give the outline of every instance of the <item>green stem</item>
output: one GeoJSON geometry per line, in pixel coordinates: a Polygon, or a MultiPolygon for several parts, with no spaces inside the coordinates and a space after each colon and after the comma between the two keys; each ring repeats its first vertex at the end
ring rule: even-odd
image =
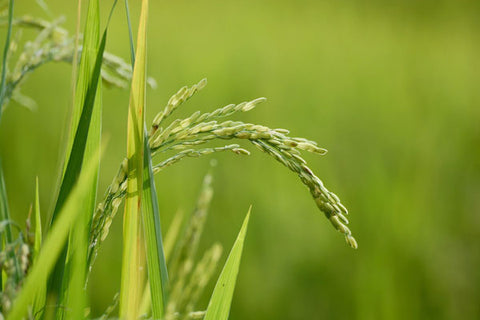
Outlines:
{"type": "Polygon", "coordinates": [[[9,2],[8,23],[7,34],[4,49],[2,65],[1,79],[0,90],[0,121],[1,119],[2,112],[3,110],[3,106],[5,98],[6,88],[6,75],[7,63],[8,53],[10,45],[12,29],[13,19],[13,12],[14,0],[10,0],[9,2]]]}
{"type": "MultiPolygon", "coordinates": [[[[2,165],[0,160],[0,221],[4,222],[7,221],[7,222],[11,221],[9,212],[8,203],[5,184],[2,165]]],[[[22,276],[17,258],[13,249],[10,253],[10,258],[14,259],[13,260],[15,265],[15,280],[16,285],[20,281],[22,276]]],[[[5,248],[8,245],[13,243],[13,234],[11,226],[11,223],[7,223],[5,227],[5,248]]],[[[1,287],[1,281],[0,284],[1,287]]]]}

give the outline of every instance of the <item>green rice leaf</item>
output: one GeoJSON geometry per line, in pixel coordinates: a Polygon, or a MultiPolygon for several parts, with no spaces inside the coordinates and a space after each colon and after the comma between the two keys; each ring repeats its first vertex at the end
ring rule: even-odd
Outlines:
{"type": "Polygon", "coordinates": [[[64,284],[68,283],[68,285],[65,297],[68,302],[68,308],[64,311],[68,316],[69,319],[84,319],[85,317],[84,311],[87,304],[87,294],[85,285],[87,266],[86,256],[88,247],[88,241],[89,225],[85,223],[85,211],[78,219],[76,226],[72,230],[69,240],[69,259],[68,264],[69,268],[68,272],[69,276],[68,279],[64,279],[64,284]]]}
{"type": "MultiPolygon", "coordinates": [[[[42,227],[40,206],[39,197],[39,187],[38,176],[36,179],[36,186],[34,208],[35,226],[34,239],[33,264],[37,264],[38,258],[42,244],[42,227]]],[[[45,304],[46,298],[46,287],[38,287],[33,306],[32,313],[35,317],[42,318],[43,308],[45,304]]]]}
{"type": "MultiPolygon", "coordinates": [[[[174,216],[173,220],[168,228],[166,236],[163,242],[163,250],[165,258],[166,263],[168,266],[168,262],[177,239],[179,235],[183,220],[185,215],[184,215],[183,211],[178,211],[174,216]]],[[[150,312],[152,299],[151,294],[150,287],[148,284],[145,288],[143,295],[140,309],[141,314],[147,314],[150,312]]],[[[165,295],[164,301],[168,300],[170,291],[169,289],[165,295]]],[[[168,282],[167,284],[166,288],[169,288],[168,282]]],[[[165,289],[165,286],[161,287],[165,289]]],[[[167,281],[170,282],[170,280],[167,281]]]]}
{"type": "MultiPolygon", "coordinates": [[[[84,309],[81,305],[86,303],[86,296],[83,289],[85,279],[86,265],[82,262],[86,259],[81,257],[86,254],[88,249],[87,244],[80,245],[88,235],[95,207],[98,181],[98,165],[94,180],[90,189],[90,195],[85,204],[85,211],[78,227],[74,229],[68,243],[69,253],[67,260],[66,269],[64,270],[62,283],[63,287],[60,299],[59,304],[64,305],[68,305],[72,304],[72,313],[77,317],[83,315],[83,309],[79,315],[77,308],[84,309]],[[74,248],[71,248],[73,241],[76,241],[74,248]]],[[[83,42],[81,59],[78,73],[73,110],[71,131],[67,149],[67,154],[71,152],[74,141],[74,134],[79,122],[83,107],[83,102],[87,96],[89,87],[92,81],[92,77],[97,77],[101,75],[94,75],[95,62],[99,48],[100,30],[100,19],[99,0],[90,0],[88,6],[83,42]]],[[[98,149],[100,144],[101,132],[101,115],[102,111],[101,88],[101,81],[98,81],[87,139],[85,147],[84,160],[90,158],[93,152],[98,149]]],[[[59,308],[60,313],[66,312],[64,308],[59,308]]]]}
{"type": "Polygon", "coordinates": [[[132,69],[135,62],[135,50],[134,45],[133,34],[131,25],[130,12],[128,2],[128,0],[124,0],[125,7],[126,11],[126,15],[128,27],[129,35],[130,50],[132,63],[132,69]]]}
{"type": "MultiPolygon", "coordinates": [[[[144,163],[143,200],[142,209],[145,231],[147,267],[149,282],[145,288],[141,302],[140,309],[142,313],[148,312],[151,305],[152,307],[153,318],[158,319],[163,318],[165,312],[167,293],[166,289],[168,285],[168,275],[163,243],[157,194],[154,179],[151,150],[149,146],[146,125],[144,122],[144,163]]],[[[133,67],[135,63],[135,52],[128,4],[128,0],[125,0],[126,15],[129,33],[131,55],[133,67]]]]}
{"type": "Polygon", "coordinates": [[[229,314],[238,272],[241,259],[245,236],[246,234],[251,208],[250,208],[235,242],[223,269],[218,279],[208,306],[204,320],[224,320],[228,319],[229,314]]]}
{"type": "MultiPolygon", "coordinates": [[[[85,156],[91,153],[92,147],[99,142],[88,143],[89,134],[94,116],[94,110],[101,73],[101,69],[107,36],[108,22],[97,50],[95,52],[95,61],[82,103],[81,113],[75,133],[70,153],[53,214],[50,225],[52,225],[56,219],[73,187],[80,173],[85,156]]],[[[54,293],[63,300],[62,288],[66,285],[63,281],[67,251],[65,249],[60,257],[53,276],[49,291],[54,293]]],[[[95,178],[90,189],[90,196],[84,202],[91,203],[95,200],[97,178],[95,178]]],[[[89,211],[84,215],[90,222],[93,208],[88,208],[89,211]]],[[[116,4],[114,0],[110,17],[116,4]]],[[[80,78],[86,75],[80,71],[79,76],[80,78]]],[[[99,159],[97,159],[97,173],[98,171],[99,159]]],[[[64,277],[69,278],[68,272],[64,277]]],[[[91,142],[97,140],[92,138],[91,142]]],[[[90,3],[95,3],[95,0],[90,3]]]]}
{"type": "MultiPolygon", "coordinates": [[[[81,170],[87,141],[88,132],[92,115],[96,91],[98,86],[98,81],[103,53],[105,47],[106,33],[104,33],[97,57],[94,73],[92,77],[92,82],[89,87],[88,93],[85,99],[84,106],[73,144],[72,149],[61,185],[51,222],[52,226],[56,219],[73,187],[81,170]]],[[[66,253],[59,259],[59,265],[54,275],[54,279],[52,283],[52,289],[58,292],[60,291],[66,253]]],[[[91,194],[90,192],[90,196],[86,201],[90,200],[91,194]]],[[[98,169],[98,158],[97,160],[97,171],[98,169]]],[[[93,186],[95,180],[91,182],[93,186]]]]}
{"type": "Polygon", "coordinates": [[[80,174],[78,181],[73,188],[61,209],[56,220],[52,226],[42,246],[35,264],[32,267],[24,281],[23,286],[17,297],[13,303],[12,308],[7,318],[13,320],[22,319],[26,314],[39,289],[46,289],[47,279],[51,273],[55,264],[65,245],[70,231],[78,222],[80,217],[83,212],[83,204],[88,198],[92,181],[95,179],[95,173],[98,165],[97,161],[98,157],[98,152],[88,162],[80,174]]]}
{"type": "Polygon", "coordinates": [[[152,313],[154,319],[159,319],[163,318],[166,304],[168,277],[165,255],[163,249],[162,237],[160,219],[157,194],[154,179],[151,154],[145,128],[144,137],[144,148],[145,152],[144,163],[144,183],[143,196],[144,196],[142,208],[145,233],[147,260],[147,266],[152,305],[152,313]]]}
{"type": "Polygon", "coordinates": [[[120,303],[120,318],[127,320],[137,319],[143,291],[143,275],[140,269],[142,252],[141,211],[141,199],[143,191],[144,141],[144,116],[146,88],[146,37],[148,10],[148,0],[143,0],[138,31],[135,65],[133,72],[128,118],[127,147],[128,168],[127,193],[125,205],[123,236],[123,248],[120,303]]]}
{"type": "MultiPolygon", "coordinates": [[[[90,0],[89,2],[83,40],[81,60],[79,67],[78,76],[75,93],[71,127],[67,149],[67,154],[70,154],[74,140],[75,134],[83,108],[88,89],[91,82],[94,70],[97,53],[99,48],[100,32],[100,19],[99,0],[90,0]]],[[[101,89],[101,81],[98,81],[98,86],[96,92],[87,141],[84,159],[89,158],[93,152],[97,149],[100,143],[101,129],[101,112],[102,108],[101,89]]],[[[93,211],[95,203],[96,187],[96,180],[92,188],[92,196],[87,207],[93,211]]]]}
{"type": "Polygon", "coordinates": [[[42,241],[42,234],[41,213],[40,209],[39,190],[39,183],[38,178],[37,176],[36,181],[35,201],[34,206],[35,226],[34,243],[34,262],[35,262],[39,253],[41,247],[42,241]]]}

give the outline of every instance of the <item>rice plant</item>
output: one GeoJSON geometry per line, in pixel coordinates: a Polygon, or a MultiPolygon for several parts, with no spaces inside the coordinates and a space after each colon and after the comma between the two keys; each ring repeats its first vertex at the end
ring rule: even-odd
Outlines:
{"type": "MultiPolygon", "coordinates": [[[[357,244],[348,226],[347,211],[336,195],[328,190],[308,166],[301,153],[306,152],[323,155],[327,152],[311,140],[291,136],[288,130],[232,120],[234,114],[250,111],[267,99],[263,98],[224,106],[210,111],[197,111],[182,119],[172,119],[172,114],[207,85],[206,79],[176,92],[148,126],[145,118],[147,85],[155,86],[155,81],[147,76],[147,40],[149,0],[142,0],[136,46],[133,40],[127,1],[123,2],[130,33],[131,64],[105,51],[111,14],[119,5],[114,1],[103,32],[100,27],[102,20],[98,0],[88,0],[87,16],[83,34],[72,35],[61,27],[62,18],[51,22],[29,17],[14,17],[14,0],[2,3],[1,23],[6,29],[7,34],[2,64],[0,100],[0,115],[12,100],[30,107],[35,106],[34,100],[21,94],[20,87],[30,73],[45,64],[53,62],[73,63],[73,95],[72,114],[60,182],[53,212],[42,213],[39,204],[39,193],[38,180],[34,205],[25,230],[11,220],[2,170],[0,166],[1,232],[3,243],[0,260],[2,270],[1,317],[8,319],[77,319],[98,317],[87,312],[89,304],[86,292],[89,276],[103,241],[108,237],[110,225],[124,201],[122,275],[119,295],[112,297],[113,303],[99,318],[143,319],[228,319],[250,214],[249,210],[215,287],[208,306],[199,306],[199,300],[214,273],[223,247],[216,243],[196,262],[198,246],[213,192],[211,173],[206,174],[194,212],[187,219],[178,214],[163,239],[154,175],[186,158],[197,158],[221,152],[230,152],[237,155],[250,155],[249,151],[234,142],[216,148],[210,143],[227,140],[246,141],[296,174],[310,192],[317,206],[351,247],[356,248],[357,244]],[[130,88],[126,156],[102,199],[96,203],[98,169],[102,153],[101,125],[102,119],[102,92],[104,84],[130,88]],[[12,30],[35,29],[38,36],[21,46],[20,33],[12,37],[12,30]],[[41,227],[41,214],[47,214],[50,222],[46,228],[41,227]]],[[[79,13],[83,3],[79,0],[79,13]]]]}

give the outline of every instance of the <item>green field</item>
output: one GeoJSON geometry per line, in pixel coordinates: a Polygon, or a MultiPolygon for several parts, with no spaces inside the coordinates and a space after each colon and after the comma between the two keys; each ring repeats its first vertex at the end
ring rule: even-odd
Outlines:
{"type": "MultiPolygon", "coordinates": [[[[156,178],[162,224],[167,227],[177,211],[191,212],[204,175],[209,171],[212,158],[218,163],[212,170],[214,195],[200,248],[205,249],[218,241],[224,245],[223,263],[250,205],[252,211],[230,319],[480,319],[480,3],[476,1],[212,1],[152,1],[150,7],[147,73],[157,81],[159,87],[147,91],[147,124],[164,107],[169,97],[181,87],[208,77],[208,86],[183,106],[176,116],[187,116],[196,110],[211,111],[224,105],[265,97],[269,100],[248,113],[235,116],[238,120],[289,129],[292,135],[314,140],[330,152],[324,156],[306,155],[307,161],[329,189],[338,194],[349,211],[350,227],[360,246],[353,251],[318,210],[309,193],[296,176],[246,142],[242,146],[253,152],[249,157],[221,154],[183,161],[159,173],[156,178]]],[[[53,209],[66,121],[71,103],[71,65],[55,62],[39,69],[22,85],[22,93],[36,100],[37,108],[32,111],[12,102],[3,112],[0,128],[0,151],[12,218],[23,224],[34,198],[36,175],[40,183],[41,206],[46,213],[53,209]]],[[[99,198],[110,183],[126,153],[128,90],[103,88],[103,136],[109,140],[101,165],[99,198]]],[[[101,314],[120,287],[122,225],[119,213],[107,242],[102,247],[90,281],[90,298],[93,314],[101,314]]],[[[65,15],[64,27],[74,33],[77,1],[45,0],[51,11],[51,17],[32,0],[16,1],[15,16],[30,15],[50,19],[65,15]]],[[[128,30],[122,5],[113,14],[106,50],[129,60],[128,30]]],[[[138,21],[140,1],[130,1],[134,26],[138,21]]],[[[102,14],[106,17],[112,1],[102,1],[102,14]]],[[[0,44],[4,44],[5,30],[0,28],[0,44]]],[[[21,38],[28,39],[33,33],[26,31],[21,38]]],[[[209,296],[203,298],[206,307],[209,296]]]]}

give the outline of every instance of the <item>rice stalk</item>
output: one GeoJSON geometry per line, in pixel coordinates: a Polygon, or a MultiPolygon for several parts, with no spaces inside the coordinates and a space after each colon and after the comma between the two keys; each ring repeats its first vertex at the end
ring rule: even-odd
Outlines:
{"type": "Polygon", "coordinates": [[[125,207],[123,230],[123,245],[119,317],[126,320],[135,320],[138,316],[141,297],[143,290],[143,273],[141,269],[141,257],[144,246],[142,236],[141,219],[143,183],[144,153],[144,118],[146,87],[146,40],[148,9],[149,0],[142,0],[142,6],[138,30],[135,64],[133,75],[128,115],[127,154],[127,170],[128,174],[127,185],[127,195],[125,207]]]}
{"type": "Polygon", "coordinates": [[[8,13],[7,32],[4,47],[2,61],[2,70],[0,76],[0,121],[3,111],[3,105],[4,107],[7,91],[6,77],[7,75],[7,62],[9,53],[12,30],[14,6],[14,0],[9,0],[8,9],[8,13]]]}
{"type": "MultiPolygon", "coordinates": [[[[158,197],[155,184],[152,161],[152,156],[148,141],[148,136],[145,121],[143,127],[144,168],[143,185],[142,214],[144,226],[148,281],[145,287],[142,300],[140,307],[140,312],[147,312],[151,305],[152,315],[154,319],[159,319],[163,318],[167,301],[168,294],[167,289],[169,280],[162,236],[162,230],[160,220],[160,212],[158,202],[158,197]]],[[[132,28],[129,14],[128,1],[125,0],[125,5],[129,34],[131,52],[132,68],[134,68],[136,59],[132,33],[132,28]]],[[[141,59],[146,60],[145,45],[140,52],[144,55],[141,59]]]]}

